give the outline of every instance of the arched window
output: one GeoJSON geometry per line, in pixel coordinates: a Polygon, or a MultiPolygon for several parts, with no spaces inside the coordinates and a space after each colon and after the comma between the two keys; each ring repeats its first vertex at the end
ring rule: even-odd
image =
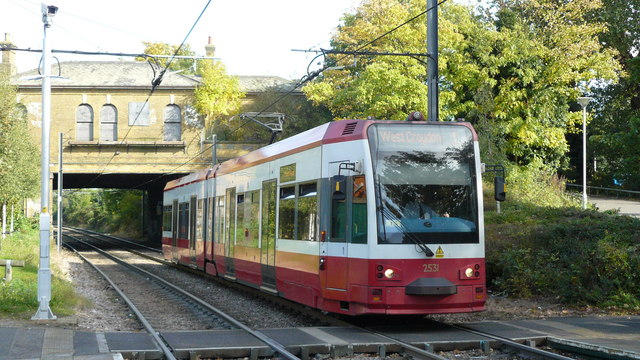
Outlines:
{"type": "Polygon", "coordinates": [[[117,110],[115,106],[107,104],[102,107],[100,113],[100,141],[117,141],[118,137],[117,128],[117,110]]]}
{"type": "Polygon", "coordinates": [[[82,104],[77,107],[76,113],[76,140],[81,141],[93,141],[93,120],[94,116],[92,107],[87,104],[82,104]]]}
{"type": "Polygon", "coordinates": [[[167,105],[164,110],[164,141],[177,141],[181,140],[181,113],[180,108],[176,105],[167,105]]]}

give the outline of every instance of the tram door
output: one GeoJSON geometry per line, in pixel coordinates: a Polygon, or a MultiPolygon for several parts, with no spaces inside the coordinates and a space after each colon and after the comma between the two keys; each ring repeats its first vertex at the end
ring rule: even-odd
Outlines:
{"type": "Polygon", "coordinates": [[[342,181],[337,181],[332,177],[338,174],[338,169],[340,162],[330,163],[331,179],[331,190],[328,196],[332,197],[331,202],[331,210],[329,232],[327,239],[321,245],[321,258],[324,259],[322,264],[326,278],[326,289],[346,291],[348,279],[348,260],[347,229],[348,219],[347,219],[350,196],[348,183],[349,177],[344,177],[342,181]],[[344,195],[342,198],[333,196],[333,192],[337,190],[341,191],[344,195]]]}
{"type": "Polygon", "coordinates": [[[230,277],[235,277],[234,254],[236,234],[236,208],[237,204],[236,193],[236,188],[230,188],[226,190],[225,223],[225,265],[226,271],[225,276],[230,277]]]}
{"type": "Polygon", "coordinates": [[[276,253],[275,249],[276,239],[275,225],[276,215],[276,201],[277,191],[276,180],[271,180],[263,183],[262,190],[261,221],[261,262],[262,286],[268,290],[276,290],[276,278],[275,257],[276,253]]]}
{"type": "Polygon", "coordinates": [[[174,262],[178,262],[178,253],[177,242],[179,225],[178,224],[179,214],[180,210],[178,201],[177,199],[173,201],[172,210],[172,249],[171,254],[172,252],[172,259],[174,262]]]}

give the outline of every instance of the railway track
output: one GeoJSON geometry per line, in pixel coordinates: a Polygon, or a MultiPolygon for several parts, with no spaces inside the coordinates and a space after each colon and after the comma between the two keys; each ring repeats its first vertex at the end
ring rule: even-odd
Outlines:
{"type": "MultiPolygon", "coordinates": [[[[441,360],[446,359],[480,359],[507,356],[511,359],[529,358],[564,360],[575,358],[540,349],[535,345],[546,345],[547,337],[541,334],[536,334],[514,339],[510,334],[505,337],[475,328],[437,323],[417,327],[413,330],[406,326],[392,327],[373,324],[363,324],[358,321],[347,321],[326,315],[316,311],[307,309],[315,314],[318,321],[325,322],[331,326],[310,326],[287,329],[264,329],[257,331],[225,319],[225,325],[215,328],[205,324],[200,331],[190,326],[187,330],[194,334],[201,332],[205,333],[213,328],[217,336],[223,333],[233,335],[236,328],[240,327],[247,331],[254,331],[256,339],[277,339],[275,346],[266,351],[252,343],[243,342],[242,337],[235,337],[237,342],[232,345],[214,345],[210,348],[190,349],[177,352],[179,358],[198,356],[202,358],[224,357],[224,353],[213,348],[244,347],[251,350],[247,355],[251,357],[281,355],[287,358],[309,358],[311,354],[318,353],[330,354],[334,358],[350,358],[356,353],[377,354],[380,358],[392,353],[400,353],[415,359],[441,360]],[[434,341],[434,334],[451,334],[447,339],[434,341]],[[301,341],[301,335],[314,337],[317,342],[301,341]],[[466,355],[461,350],[473,350],[473,355],[466,355]],[[450,351],[455,351],[454,357],[450,351]]],[[[171,353],[171,348],[165,344],[172,343],[161,336],[175,329],[160,326],[147,331],[157,334],[171,353]]],[[[210,305],[194,296],[196,304],[185,306],[190,309],[197,309],[198,317],[204,318],[202,309],[210,305]]],[[[150,251],[156,255],[146,255],[162,263],[167,262],[157,257],[157,251],[146,250],[142,252],[150,251]]],[[[94,233],[89,236],[95,240],[106,241],[100,234],[94,233]]],[[[152,278],[148,271],[141,274],[143,279],[152,278]]],[[[563,350],[565,354],[573,353],[572,349],[565,346],[563,350]]],[[[424,322],[425,320],[405,318],[406,321],[424,322]]],[[[296,311],[301,311],[299,305],[290,303],[296,311]]],[[[112,237],[109,241],[113,245],[120,240],[112,237]]],[[[75,234],[80,234],[82,230],[74,229],[75,234]]],[[[133,262],[130,258],[121,262],[133,262]]],[[[190,297],[187,295],[174,296],[172,297],[190,297]]],[[[287,300],[282,305],[287,306],[287,300]]]]}
{"type": "Polygon", "coordinates": [[[107,280],[115,291],[119,294],[155,341],[166,359],[177,359],[161,333],[171,330],[193,330],[193,324],[201,323],[204,329],[241,329],[256,338],[271,348],[279,356],[292,360],[300,359],[288,351],[276,341],[259,332],[255,331],[227,314],[209,304],[205,301],[185,291],[179,287],[137,266],[131,264],[75,236],[65,235],[72,242],[68,241],[64,244],[87,262],[107,280]],[[175,329],[178,319],[185,319],[191,326],[187,329],[175,329]],[[107,258],[108,262],[96,263],[97,257],[107,258]],[[94,251],[86,256],[81,253],[89,249],[94,251]],[[162,313],[166,316],[157,316],[162,313]]]}

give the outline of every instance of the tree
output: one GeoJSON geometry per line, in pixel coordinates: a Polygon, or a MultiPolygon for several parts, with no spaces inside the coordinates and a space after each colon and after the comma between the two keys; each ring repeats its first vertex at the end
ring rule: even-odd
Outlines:
{"type": "Polygon", "coordinates": [[[238,78],[227,75],[225,67],[221,62],[215,62],[207,60],[198,61],[198,73],[201,77],[201,84],[198,85],[194,93],[194,106],[197,111],[205,116],[204,121],[205,128],[216,129],[226,126],[231,115],[238,114],[245,93],[241,90],[238,78]]]}
{"type": "MultiPolygon", "coordinates": [[[[245,95],[242,91],[237,77],[229,76],[222,62],[207,60],[175,59],[168,68],[173,71],[183,70],[185,74],[195,74],[201,82],[194,92],[193,105],[197,112],[204,116],[197,125],[205,127],[206,133],[212,133],[224,130],[231,115],[238,114],[242,100],[245,95]]],[[[179,46],[165,43],[158,43],[142,42],[145,46],[144,54],[153,55],[174,55],[179,46]]],[[[186,44],[176,55],[196,55],[186,44]]],[[[158,64],[165,67],[169,59],[160,59],[158,64]]]]}
{"type": "MultiPolygon", "coordinates": [[[[278,139],[283,139],[297,134],[332,120],[331,112],[325,106],[315,106],[304,96],[295,93],[289,94],[289,88],[275,85],[255,95],[250,103],[243,105],[242,111],[247,112],[279,113],[285,115],[282,133],[278,135],[278,139]]],[[[224,133],[222,138],[226,140],[233,140],[254,141],[266,143],[270,140],[271,134],[268,129],[252,121],[236,122],[229,124],[229,130],[224,133]]]]}
{"type": "Polygon", "coordinates": [[[589,125],[590,135],[588,148],[598,161],[598,170],[592,175],[595,182],[605,186],[611,186],[615,179],[627,189],[640,190],[640,0],[610,0],[605,2],[602,10],[592,13],[592,21],[608,23],[608,30],[600,35],[602,45],[617,52],[617,58],[624,70],[618,83],[606,84],[595,91],[596,103],[593,107],[594,121],[589,125]]]}
{"type": "MultiPolygon", "coordinates": [[[[580,94],[576,84],[597,80],[615,80],[619,66],[614,57],[616,51],[601,48],[597,35],[605,29],[603,24],[584,20],[587,13],[602,6],[600,1],[578,0],[570,2],[551,0],[496,1],[494,11],[485,16],[473,13],[470,7],[446,3],[440,7],[439,30],[440,116],[443,121],[463,118],[475,124],[481,135],[483,152],[495,158],[506,158],[523,165],[539,158],[555,169],[565,165],[568,146],[565,137],[581,119],[579,113],[570,111],[569,105],[580,94]]],[[[333,65],[345,66],[345,70],[325,72],[321,78],[303,89],[314,103],[328,106],[336,118],[373,116],[377,118],[404,119],[409,112],[426,108],[425,66],[419,61],[408,57],[385,56],[381,57],[358,57],[354,66],[352,57],[330,56],[328,62],[333,65]]],[[[332,41],[332,48],[337,50],[354,49],[424,10],[424,0],[369,0],[362,3],[355,14],[347,14],[332,41]]],[[[425,51],[425,23],[423,17],[374,42],[367,50],[381,52],[417,53],[425,51]]]]}
{"type": "MultiPolygon", "coordinates": [[[[39,187],[38,172],[39,156],[38,149],[33,143],[30,136],[25,112],[23,107],[16,103],[16,87],[10,84],[8,75],[0,71],[0,207],[5,207],[17,204],[23,199],[35,195],[39,187]]],[[[3,224],[6,220],[2,218],[3,224]]]]}
{"type": "MultiPolygon", "coordinates": [[[[179,45],[172,45],[167,43],[157,42],[143,42],[145,48],[143,52],[144,54],[153,55],[167,55],[190,56],[194,56],[195,52],[191,50],[189,45],[185,44],[178,50],[179,45]]],[[[168,69],[171,71],[182,71],[183,74],[195,74],[195,60],[191,59],[173,59],[168,69]]],[[[157,58],[156,65],[164,69],[169,62],[170,58],[157,58]]],[[[139,57],[135,59],[141,61],[146,61],[146,58],[139,57]]]]}

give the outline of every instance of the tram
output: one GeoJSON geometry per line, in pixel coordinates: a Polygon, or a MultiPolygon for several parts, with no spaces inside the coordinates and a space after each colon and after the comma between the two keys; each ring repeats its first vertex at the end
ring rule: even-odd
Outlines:
{"type": "Polygon", "coordinates": [[[324,311],[349,315],[376,314],[428,314],[483,311],[486,298],[484,229],[479,146],[476,132],[468,122],[445,122],[361,120],[343,120],[328,123],[196,173],[169,182],[164,189],[162,247],[166,259],[324,311]]]}

